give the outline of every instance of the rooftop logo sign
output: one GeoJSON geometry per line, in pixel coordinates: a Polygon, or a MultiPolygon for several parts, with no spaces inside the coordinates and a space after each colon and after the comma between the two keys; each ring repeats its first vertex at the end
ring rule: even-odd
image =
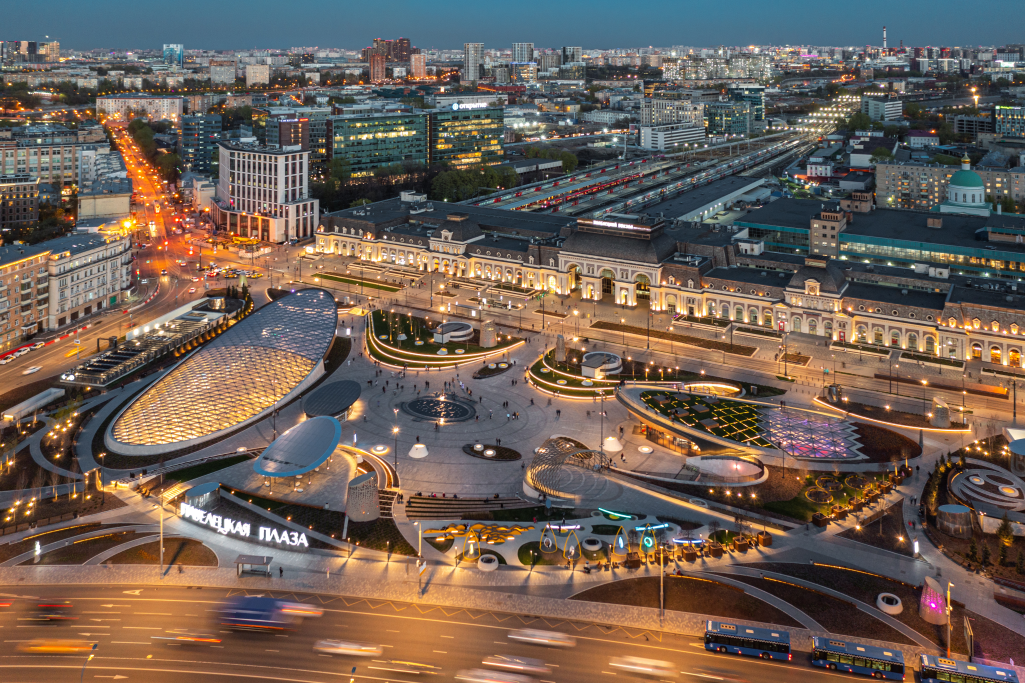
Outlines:
{"type": "Polygon", "coordinates": [[[490,106],[488,103],[477,102],[471,103],[462,103],[456,102],[451,105],[452,110],[456,111],[461,110],[484,109],[490,106]]]}

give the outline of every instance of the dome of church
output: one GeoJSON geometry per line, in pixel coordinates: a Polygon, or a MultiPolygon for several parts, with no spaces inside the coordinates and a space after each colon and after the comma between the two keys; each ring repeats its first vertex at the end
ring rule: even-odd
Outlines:
{"type": "Polygon", "coordinates": [[[961,169],[953,174],[948,184],[947,197],[949,202],[960,205],[981,206],[985,205],[985,185],[979,174],[971,170],[970,161],[966,155],[961,161],[961,169]]]}

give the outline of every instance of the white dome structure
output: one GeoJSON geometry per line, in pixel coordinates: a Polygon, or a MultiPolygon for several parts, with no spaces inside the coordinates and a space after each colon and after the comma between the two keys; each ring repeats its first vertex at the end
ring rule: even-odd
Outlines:
{"type": "Polygon", "coordinates": [[[986,199],[986,190],[984,182],[979,174],[971,170],[970,161],[966,155],[961,161],[961,169],[953,174],[948,183],[947,192],[947,200],[938,206],[939,213],[950,213],[989,216],[991,211],[986,199]]]}

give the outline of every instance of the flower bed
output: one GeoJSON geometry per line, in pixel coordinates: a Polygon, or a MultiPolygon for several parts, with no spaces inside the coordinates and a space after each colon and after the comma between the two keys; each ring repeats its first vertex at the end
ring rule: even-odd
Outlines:
{"type": "Polygon", "coordinates": [[[368,353],[374,359],[391,366],[404,366],[414,369],[450,367],[471,362],[479,362],[486,358],[501,354],[522,343],[521,339],[499,334],[500,341],[494,348],[479,347],[479,330],[474,330],[471,338],[466,341],[438,344],[434,342],[431,327],[441,323],[427,318],[381,311],[375,311],[368,316],[368,331],[366,338],[368,353]],[[403,341],[397,338],[402,335],[407,336],[403,341]]]}
{"type": "Polygon", "coordinates": [[[678,315],[673,318],[674,324],[679,323],[690,323],[717,327],[724,328],[728,327],[732,324],[732,320],[708,316],[704,317],[691,316],[687,315],[678,315]]]}
{"type": "Polygon", "coordinates": [[[680,343],[707,349],[719,350],[731,354],[745,356],[752,356],[757,352],[758,348],[739,344],[731,344],[724,342],[668,332],[660,330],[602,321],[596,321],[590,326],[595,329],[622,332],[680,343]]]}
{"type": "Polygon", "coordinates": [[[865,353],[882,356],[889,356],[891,351],[890,347],[882,347],[844,342],[836,341],[831,343],[830,348],[840,349],[849,352],[854,352],[865,353]]]}
{"type": "Polygon", "coordinates": [[[364,279],[354,278],[324,273],[319,273],[314,276],[326,280],[334,281],[360,287],[385,291],[386,292],[396,292],[400,290],[400,287],[377,282],[364,279]]]}
{"type": "Polygon", "coordinates": [[[771,329],[765,328],[739,327],[734,330],[734,334],[753,335],[765,337],[770,337],[776,339],[782,339],[783,334],[771,329]]]}
{"type": "Polygon", "coordinates": [[[767,433],[761,426],[761,412],[754,406],[724,399],[712,402],[700,396],[664,391],[654,391],[641,393],[641,400],[649,407],[672,420],[722,438],[764,448],[776,448],[763,436],[767,433]]]}
{"type": "Polygon", "coordinates": [[[901,360],[910,360],[938,366],[954,367],[959,369],[963,369],[965,365],[964,361],[954,359],[944,358],[937,356],[909,352],[905,351],[900,356],[901,360]]]}

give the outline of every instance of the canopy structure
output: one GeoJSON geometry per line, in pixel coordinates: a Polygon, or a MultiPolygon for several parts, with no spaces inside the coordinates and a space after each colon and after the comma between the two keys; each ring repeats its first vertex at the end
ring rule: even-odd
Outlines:
{"type": "Polygon", "coordinates": [[[304,421],[288,430],[266,448],[253,466],[256,473],[268,477],[296,477],[316,469],[330,457],[341,440],[341,425],[334,417],[320,416],[304,421]]]}

